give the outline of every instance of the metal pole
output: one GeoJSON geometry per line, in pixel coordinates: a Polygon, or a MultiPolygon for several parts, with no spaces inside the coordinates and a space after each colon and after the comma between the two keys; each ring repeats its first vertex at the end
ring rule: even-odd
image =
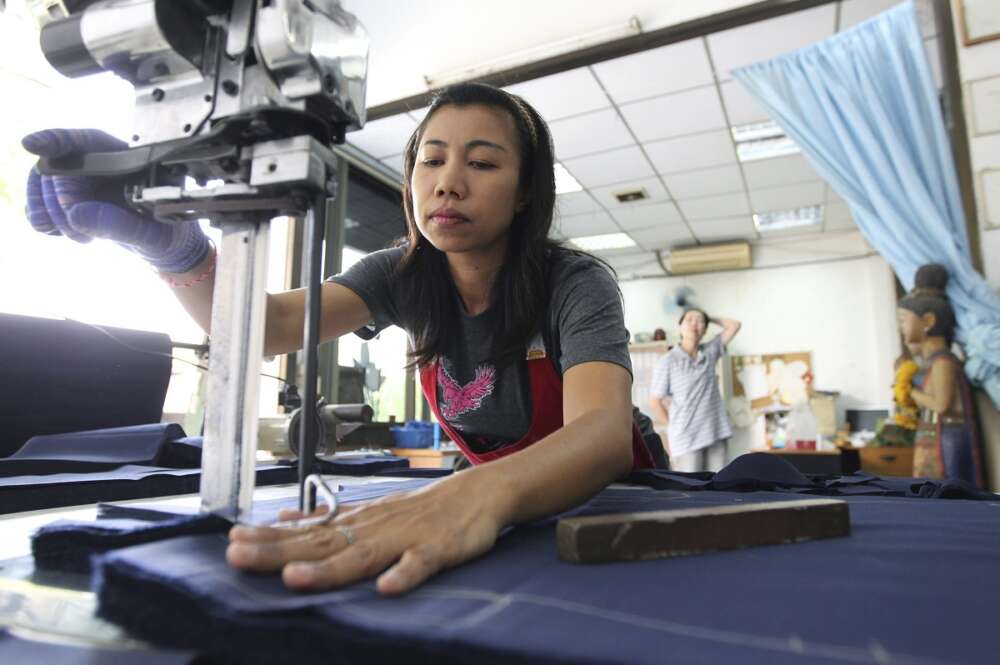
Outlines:
{"type": "Polygon", "coordinates": [[[268,222],[221,222],[222,238],[213,297],[208,383],[200,494],[202,511],[215,513],[235,522],[248,517],[251,511],[257,446],[259,376],[263,350],[266,299],[265,290],[270,226],[268,222]]]}
{"type": "MultiPolygon", "coordinates": [[[[416,379],[415,372],[412,367],[407,367],[405,371],[404,400],[404,421],[411,421],[415,420],[416,379]]],[[[409,357],[409,352],[413,349],[408,339],[407,344],[407,360],[409,357]]]]}
{"type": "MultiPolygon", "coordinates": [[[[349,165],[346,159],[337,155],[337,181],[336,198],[327,219],[323,273],[325,278],[341,273],[346,223],[348,186],[349,186],[349,165]]],[[[339,403],[339,342],[335,339],[320,346],[320,371],[321,393],[329,404],[339,403]]]]}
{"type": "MultiPolygon", "coordinates": [[[[303,281],[302,265],[303,249],[303,228],[304,218],[301,214],[288,217],[288,245],[286,253],[285,289],[290,290],[301,288],[303,281]]],[[[298,385],[301,381],[302,375],[300,368],[301,356],[294,351],[283,356],[281,363],[281,376],[290,383],[298,385]]]]}
{"type": "Polygon", "coordinates": [[[301,411],[299,453],[299,464],[300,510],[307,513],[315,510],[314,497],[305,491],[305,479],[315,471],[315,456],[318,437],[317,396],[318,352],[321,312],[321,279],[324,236],[328,201],[326,193],[318,195],[306,216],[305,232],[306,250],[304,254],[304,273],[307,277],[307,286],[304,334],[304,379],[302,389],[303,402],[301,411]]]}

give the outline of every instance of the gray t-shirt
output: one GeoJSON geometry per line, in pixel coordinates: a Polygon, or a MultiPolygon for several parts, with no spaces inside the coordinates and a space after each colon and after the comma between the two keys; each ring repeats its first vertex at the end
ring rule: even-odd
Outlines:
{"type": "MultiPolygon", "coordinates": [[[[461,305],[456,328],[439,363],[438,384],[438,404],[445,419],[460,432],[475,452],[487,452],[521,439],[530,427],[532,414],[528,369],[524,359],[498,369],[491,359],[493,336],[498,326],[496,313],[492,309],[475,316],[468,316],[461,305]]],[[[604,361],[618,364],[632,372],[627,344],[629,336],[624,324],[622,306],[616,283],[610,273],[595,260],[584,256],[560,255],[552,270],[550,305],[543,324],[543,337],[560,376],[577,364],[592,361],[604,361]]],[[[402,325],[398,305],[393,295],[392,283],[395,269],[405,250],[400,247],[373,252],[343,273],[329,279],[358,293],[367,306],[374,320],[367,330],[369,335],[392,325],[402,325]]]]}
{"type": "Polygon", "coordinates": [[[725,351],[720,334],[701,346],[693,359],[679,344],[659,359],[655,367],[650,389],[651,395],[657,398],[670,397],[668,439],[671,457],[678,457],[701,449],[732,435],[732,430],[723,406],[716,376],[716,364],[725,351]]]}

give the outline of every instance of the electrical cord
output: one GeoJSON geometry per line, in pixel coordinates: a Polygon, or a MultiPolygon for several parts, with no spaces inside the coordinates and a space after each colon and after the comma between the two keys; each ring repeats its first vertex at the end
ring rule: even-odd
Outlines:
{"type": "MultiPolygon", "coordinates": [[[[120,345],[134,352],[150,355],[164,357],[193,366],[203,371],[208,371],[207,367],[198,363],[187,360],[168,353],[152,351],[137,348],[123,341],[102,326],[69,318],[63,316],[64,320],[88,327],[98,331],[105,335],[120,345]]],[[[281,382],[287,385],[293,385],[288,381],[281,377],[262,372],[259,372],[260,376],[273,379],[281,382]]]]}

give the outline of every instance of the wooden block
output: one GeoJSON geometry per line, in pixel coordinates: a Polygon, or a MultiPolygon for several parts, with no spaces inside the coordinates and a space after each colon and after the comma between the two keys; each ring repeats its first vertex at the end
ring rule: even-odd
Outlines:
{"type": "Polygon", "coordinates": [[[653,559],[772,544],[790,543],[848,535],[850,531],[849,509],[845,501],[829,499],[809,499],[740,505],[561,518],[557,526],[557,540],[560,558],[573,563],[591,563],[653,559]]]}

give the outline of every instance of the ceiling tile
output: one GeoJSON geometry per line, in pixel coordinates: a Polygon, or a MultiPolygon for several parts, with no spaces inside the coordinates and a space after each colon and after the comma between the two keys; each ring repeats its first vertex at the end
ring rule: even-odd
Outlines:
{"type": "Polygon", "coordinates": [[[804,156],[800,154],[796,154],[787,156],[742,163],[742,167],[747,186],[752,190],[761,188],[772,187],[821,180],[820,176],[813,169],[804,156]]]}
{"type": "Polygon", "coordinates": [[[746,90],[740,82],[732,80],[719,85],[727,116],[731,126],[736,126],[767,121],[769,117],[764,109],[746,90]]]}
{"type": "Polygon", "coordinates": [[[619,281],[649,276],[664,276],[665,274],[652,252],[642,250],[607,258],[608,262],[615,271],[619,281]]]}
{"type": "Polygon", "coordinates": [[[620,232],[621,230],[607,212],[600,211],[580,215],[566,216],[560,217],[557,221],[558,232],[568,238],[620,232]]]}
{"type": "Polygon", "coordinates": [[[754,212],[776,211],[823,204],[825,197],[825,184],[820,181],[812,183],[806,183],[773,188],[750,190],[749,195],[754,212]]]}
{"type": "Polygon", "coordinates": [[[629,256],[633,256],[637,253],[642,251],[642,248],[635,246],[631,246],[627,247],[607,250],[602,250],[590,251],[603,260],[610,262],[614,259],[617,258],[629,256]]]}
{"type": "Polygon", "coordinates": [[[549,123],[552,135],[556,154],[560,160],[595,153],[636,144],[618,113],[613,109],[607,109],[549,123]]]}
{"type": "Polygon", "coordinates": [[[840,5],[840,18],[839,29],[842,31],[885,11],[899,4],[899,0],[841,0],[840,5]]]}
{"type": "Polygon", "coordinates": [[[592,155],[566,160],[562,162],[569,171],[584,187],[589,188],[620,182],[655,176],[654,172],[648,161],[637,145],[592,155]]]}
{"type": "Polygon", "coordinates": [[[400,154],[418,123],[406,113],[403,113],[367,123],[362,130],[350,133],[348,137],[348,142],[373,156],[377,158],[389,157],[400,154]]]}
{"type": "Polygon", "coordinates": [[[645,149],[658,173],[667,174],[736,163],[735,152],[729,130],[717,131],[643,144],[645,149]]]}
{"type": "Polygon", "coordinates": [[[694,238],[685,224],[671,224],[635,231],[628,232],[631,238],[640,246],[648,250],[664,249],[694,243],[694,238]]]}
{"type": "Polygon", "coordinates": [[[835,28],[836,3],[832,3],[712,34],[706,37],[717,76],[721,80],[731,79],[730,71],[735,68],[763,61],[814,43],[832,35],[835,28]]]}
{"type": "Polygon", "coordinates": [[[699,241],[708,241],[735,240],[740,239],[753,240],[759,237],[750,216],[735,217],[700,220],[691,222],[691,228],[699,241]]]}
{"type": "Polygon", "coordinates": [[[652,203],[665,201],[669,201],[669,195],[657,178],[647,178],[606,186],[591,188],[590,191],[604,207],[613,212],[625,208],[638,207],[652,203]],[[641,188],[645,190],[648,198],[637,201],[622,203],[615,198],[614,193],[630,191],[641,188]]]}
{"type": "Polygon", "coordinates": [[[639,141],[642,142],[697,133],[727,126],[716,87],[712,85],[696,89],[623,105],[619,106],[623,115],[639,141]]]}
{"type": "Polygon", "coordinates": [[[694,220],[737,216],[750,214],[750,210],[745,193],[737,193],[712,196],[678,201],[677,203],[685,217],[690,223],[694,220]]]}
{"type": "Polygon", "coordinates": [[[617,104],[711,84],[715,81],[703,41],[699,38],[656,48],[593,65],[594,70],[606,90],[617,104]]]}
{"type": "Polygon", "coordinates": [[[629,208],[622,206],[612,212],[614,218],[622,229],[629,231],[659,226],[682,223],[682,218],[677,208],[673,202],[668,202],[629,208]]]}
{"type": "Polygon", "coordinates": [[[663,178],[671,196],[676,199],[695,198],[717,194],[737,192],[743,191],[744,187],[741,171],[737,165],[719,167],[666,175],[663,178]]]}
{"type": "Polygon", "coordinates": [[[556,213],[566,216],[598,211],[602,208],[588,192],[574,192],[572,193],[558,195],[556,198],[556,213]]]}
{"type": "Polygon", "coordinates": [[[586,66],[524,82],[505,88],[510,92],[521,96],[528,102],[548,121],[609,107],[611,103],[592,72],[586,66]]]}
{"type": "MultiPolygon", "coordinates": [[[[845,30],[861,22],[890,9],[900,4],[900,0],[843,0],[840,4],[840,31],[845,30]]],[[[922,35],[926,38],[935,36],[938,32],[931,3],[934,0],[916,0],[915,4],[918,21],[922,35]]]]}
{"type": "Polygon", "coordinates": [[[847,203],[841,202],[826,203],[824,210],[824,229],[827,231],[856,230],[857,228],[847,203]]]}

